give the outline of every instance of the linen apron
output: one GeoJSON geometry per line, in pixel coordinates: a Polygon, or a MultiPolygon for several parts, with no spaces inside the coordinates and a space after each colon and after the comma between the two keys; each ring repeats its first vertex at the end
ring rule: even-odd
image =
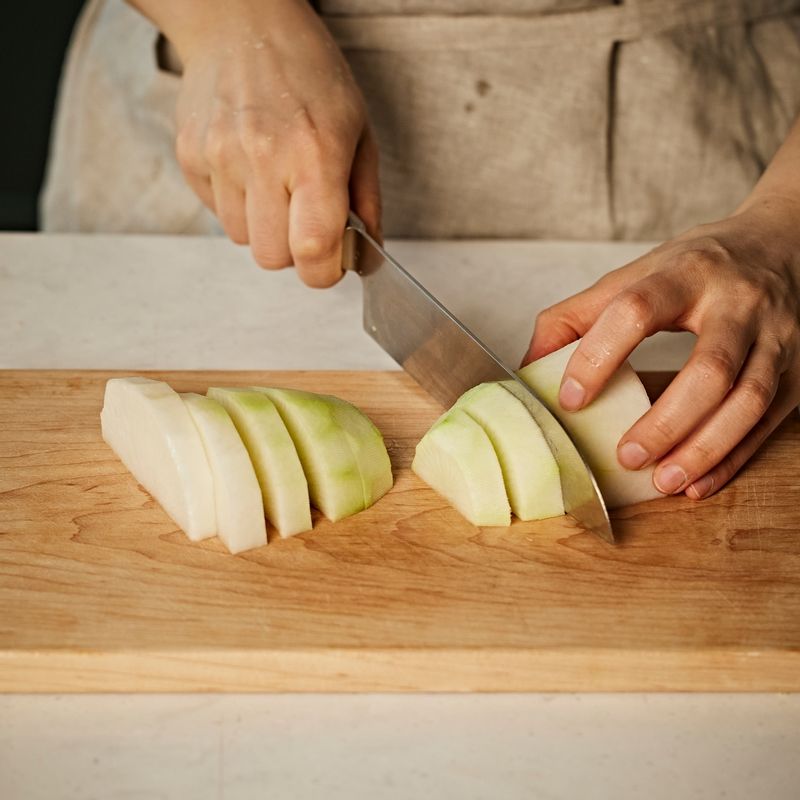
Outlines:
{"type": "MultiPolygon", "coordinates": [[[[317,7],[344,52],[363,91],[380,145],[385,234],[403,237],[505,237],[580,239],[665,239],[693,225],[728,215],[747,195],[800,111],[800,0],[420,0],[319,0],[317,7]]],[[[220,226],[185,184],[174,155],[174,109],[180,78],[157,60],[158,30],[121,0],[89,0],[75,31],[62,81],[42,209],[44,230],[191,233],[220,233],[220,226]]]]}

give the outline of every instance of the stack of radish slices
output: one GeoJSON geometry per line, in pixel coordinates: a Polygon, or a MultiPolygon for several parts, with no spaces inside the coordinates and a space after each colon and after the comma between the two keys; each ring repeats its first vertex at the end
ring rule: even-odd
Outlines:
{"type": "Polygon", "coordinates": [[[166,383],[138,377],[112,379],[107,382],[101,420],[103,437],[134,476],[194,542],[217,535],[232,554],[267,544],[265,515],[283,538],[312,529],[311,504],[333,522],[368,508],[389,490],[393,483],[390,461],[380,432],[360,410],[338,398],[290,389],[253,387],[244,389],[211,388],[206,395],[177,393],[166,383]]]}
{"type": "MultiPolygon", "coordinates": [[[[441,416],[418,444],[412,470],[477,526],[509,526],[512,512],[521,520],[539,520],[564,514],[559,468],[543,435],[517,395],[516,382],[484,383],[466,392],[451,409],[441,416]]],[[[617,460],[617,445],[622,436],[651,406],[641,381],[627,362],[617,371],[601,394],[588,406],[576,413],[563,410],[557,400],[563,372],[578,341],[523,368],[519,374],[564,426],[592,470],[608,507],[624,506],[660,497],[652,481],[652,466],[635,472],[624,469],[617,460]]]]}

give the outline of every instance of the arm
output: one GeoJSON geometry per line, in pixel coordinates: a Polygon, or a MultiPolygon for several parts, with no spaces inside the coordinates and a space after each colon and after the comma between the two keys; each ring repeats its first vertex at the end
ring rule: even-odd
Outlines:
{"type": "Polygon", "coordinates": [[[734,475],[774,429],[800,403],[800,118],[749,197],[731,216],[719,222],[698,226],[629,264],[610,273],[588,289],[542,312],[538,317],[526,362],[540,357],[580,337],[584,338],[566,367],[559,399],[564,409],[575,410],[592,402],[617,368],[643,339],[661,330],[689,330],[699,337],[689,360],[657,402],[619,441],[618,455],[621,465],[634,470],[659,461],[653,480],[665,495],[683,491],[695,500],[711,495],[734,475]]]}
{"type": "Polygon", "coordinates": [[[250,246],[257,262],[264,268],[277,269],[295,264],[302,279],[311,286],[328,286],[340,279],[342,234],[350,205],[375,233],[380,223],[377,149],[369,127],[364,102],[344,59],[322,22],[305,0],[130,0],[131,4],[151,19],[174,45],[184,67],[177,107],[177,155],[188,184],[208,207],[216,213],[231,240],[250,246]]]}

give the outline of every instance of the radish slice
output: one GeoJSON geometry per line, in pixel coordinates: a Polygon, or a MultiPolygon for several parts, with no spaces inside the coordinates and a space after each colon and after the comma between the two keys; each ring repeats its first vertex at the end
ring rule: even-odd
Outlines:
{"type": "Polygon", "coordinates": [[[455,407],[460,408],[480,424],[488,436],[499,460],[512,511],[521,520],[537,520],[563,515],[564,510],[559,469],[541,430],[521,401],[502,383],[483,383],[471,389],[458,400],[455,407]]]}
{"type": "Polygon", "coordinates": [[[622,436],[651,406],[643,385],[631,366],[626,361],[614,375],[601,394],[587,407],[576,412],[563,411],[558,401],[559,387],[568,361],[578,345],[577,341],[534,362],[519,371],[519,375],[535,392],[568,431],[592,470],[607,505],[611,508],[629,505],[663,496],[658,492],[653,483],[653,467],[632,471],[621,466],[617,459],[617,446],[622,436]]]}
{"type": "Polygon", "coordinates": [[[188,393],[181,396],[200,434],[213,477],[216,512],[217,532],[219,537],[232,554],[261,546],[267,543],[265,518],[260,487],[249,455],[229,415],[223,406],[215,400],[198,394],[188,393]]]}
{"type": "Polygon", "coordinates": [[[222,404],[230,415],[251,458],[260,487],[264,509],[267,517],[283,538],[310,530],[312,526],[308,486],[295,446],[286,427],[272,402],[262,393],[245,389],[209,388],[207,396],[222,404]]]}
{"type": "Polygon", "coordinates": [[[270,399],[276,406],[295,444],[307,479],[311,501],[329,520],[336,521],[359,512],[370,506],[392,486],[391,464],[381,435],[372,423],[359,409],[337,398],[292,389],[251,387],[270,399]]]}
{"type": "Polygon", "coordinates": [[[217,530],[213,479],[200,434],[180,396],[165,383],[137,377],[111,379],[107,382],[101,418],[102,435],[135,478],[160,504],[167,513],[183,530],[193,542],[214,536],[217,530]]]}
{"type": "Polygon", "coordinates": [[[487,433],[468,413],[456,406],[439,418],[418,444],[411,468],[418,476],[452,504],[468,521],[477,526],[510,526],[510,508],[500,463],[487,433]]]}

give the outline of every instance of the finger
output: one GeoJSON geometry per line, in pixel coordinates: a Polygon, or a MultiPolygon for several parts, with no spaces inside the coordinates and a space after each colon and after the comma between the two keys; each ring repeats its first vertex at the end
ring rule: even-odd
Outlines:
{"type": "Polygon", "coordinates": [[[355,154],[350,179],[350,196],[353,209],[365,224],[367,229],[378,241],[382,241],[382,233],[381,218],[382,209],[379,179],[379,159],[378,148],[371,131],[367,130],[360,141],[355,154]]]}
{"type": "Polygon", "coordinates": [[[607,382],[640,342],[652,334],[669,326],[691,306],[693,298],[687,283],[660,275],[651,275],[635,283],[616,295],[585,334],[566,366],[559,393],[559,402],[564,410],[575,411],[590,403],[600,392],[607,382]]]}
{"type": "Polygon", "coordinates": [[[263,268],[273,270],[292,266],[292,259],[288,243],[289,196],[283,184],[271,182],[265,175],[252,178],[247,187],[245,201],[246,222],[251,250],[255,261],[263,268]]]}
{"type": "Polygon", "coordinates": [[[627,284],[638,280],[639,264],[644,259],[640,259],[626,266],[608,273],[590,287],[540,312],[536,319],[534,330],[529,349],[522,363],[523,366],[561,348],[583,336],[617,293],[627,284]]]}
{"type": "Polygon", "coordinates": [[[188,184],[204,205],[216,215],[216,208],[214,194],[209,177],[189,172],[184,172],[184,176],[188,184]]]}
{"type": "Polygon", "coordinates": [[[245,195],[243,190],[232,181],[218,174],[212,174],[211,185],[213,191],[216,213],[225,232],[230,239],[237,244],[248,244],[248,230],[245,207],[245,195]]]}
{"type": "Polygon", "coordinates": [[[745,437],[721,462],[702,477],[689,484],[685,491],[686,495],[692,499],[699,500],[709,497],[728,483],[762,445],[767,438],[789,414],[797,411],[798,393],[795,383],[787,380],[781,385],[775,398],[768,411],[745,437]]]}
{"type": "Polygon", "coordinates": [[[755,338],[755,333],[750,324],[740,324],[726,315],[714,317],[705,322],[689,360],[654,405],[621,439],[618,448],[618,460],[627,469],[638,469],[651,463],[671,450],[682,441],[712,412],[719,407],[733,385],[755,338]]]}
{"type": "Polygon", "coordinates": [[[757,342],[751,351],[732,390],[719,407],[693,432],[661,461],[654,474],[654,484],[663,494],[673,494],[682,490],[721,463],[758,423],[770,408],[776,394],[780,377],[778,366],[780,356],[776,347],[757,342]]]}
{"type": "Polygon", "coordinates": [[[330,287],[343,277],[342,263],[342,240],[348,213],[349,201],[346,181],[339,181],[328,178],[318,178],[314,181],[306,181],[297,185],[291,196],[289,210],[289,244],[294,264],[301,279],[306,285],[316,288],[330,287]]]}

